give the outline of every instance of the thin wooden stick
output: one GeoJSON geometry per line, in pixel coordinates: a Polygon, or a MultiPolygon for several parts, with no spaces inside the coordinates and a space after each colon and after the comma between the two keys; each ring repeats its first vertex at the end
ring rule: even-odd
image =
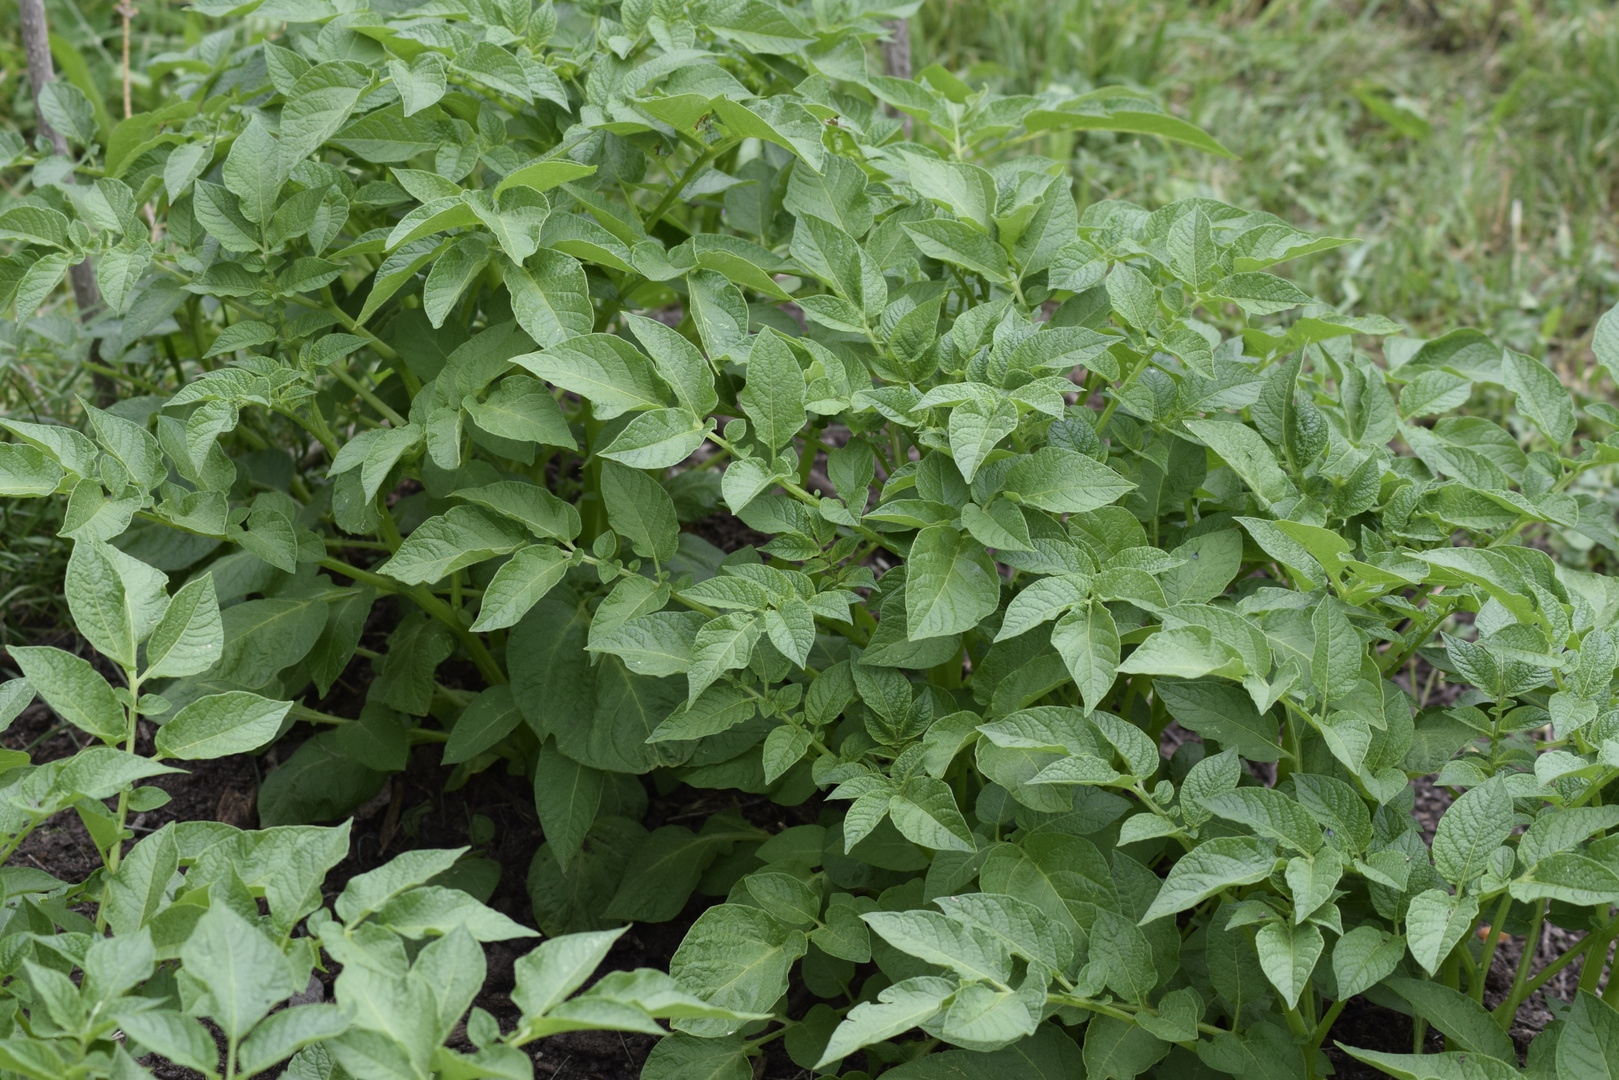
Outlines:
{"type": "MultiPolygon", "coordinates": [[[[49,34],[43,0],[18,0],[19,27],[23,41],[37,123],[40,133],[46,136],[56,154],[71,160],[70,150],[65,136],[50,124],[39,107],[40,93],[55,77],[49,42],[49,34]]],[[[87,257],[69,270],[69,279],[81,322],[88,322],[103,305],[91,258],[87,257]]],[[[98,403],[104,407],[116,399],[116,385],[104,375],[92,373],[98,403]]],[[[92,339],[90,357],[92,363],[99,361],[99,339],[92,339]]],[[[63,178],[63,183],[74,184],[74,174],[70,170],[63,178]]]]}
{"type": "MultiPolygon", "coordinates": [[[[912,75],[912,57],[909,19],[886,20],[884,24],[890,35],[882,44],[885,74],[902,79],[910,79],[912,75]]],[[[913,129],[913,119],[908,115],[899,114],[892,106],[885,106],[890,115],[901,115],[902,129],[907,139],[911,137],[913,129]]]]}
{"type": "Polygon", "coordinates": [[[131,72],[130,54],[131,23],[138,10],[126,0],[118,5],[116,9],[122,18],[122,79],[124,118],[128,120],[132,115],[131,72]]]}

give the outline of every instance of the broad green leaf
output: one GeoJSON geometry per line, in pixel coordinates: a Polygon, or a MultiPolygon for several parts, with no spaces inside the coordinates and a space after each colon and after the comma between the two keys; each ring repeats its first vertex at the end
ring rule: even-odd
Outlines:
{"type": "Polygon", "coordinates": [[[1459,991],[1436,982],[1414,979],[1392,979],[1387,985],[1411,1004],[1415,1012],[1459,1044],[1461,1049],[1509,1061],[1515,1059],[1516,1051],[1512,1041],[1483,1006],[1459,991]]]}
{"type": "Polygon", "coordinates": [[[443,760],[445,764],[456,764],[470,759],[498,744],[518,726],[522,718],[509,685],[497,685],[479,692],[457,718],[444,747],[443,760]]]}
{"type": "MultiPolygon", "coordinates": [[[[549,349],[569,340],[590,335],[594,322],[594,311],[590,301],[585,275],[577,260],[558,251],[542,249],[533,253],[523,264],[503,263],[505,283],[510,292],[513,314],[524,331],[542,348],[549,349]]],[[[607,370],[596,373],[598,378],[610,379],[623,374],[611,358],[603,354],[600,363],[607,365],[607,370]]],[[[581,375],[587,386],[591,374],[587,371],[581,375]]],[[[531,370],[545,378],[544,371],[531,366],[531,370]]],[[[593,357],[599,350],[592,349],[586,354],[593,357]]],[[[631,375],[630,385],[640,388],[631,375]]],[[[576,386],[565,387],[579,391],[576,386]]]]}
{"type": "Polygon", "coordinates": [[[1112,503],[1132,490],[1136,485],[1094,459],[1068,450],[1047,446],[1019,459],[1006,477],[1005,490],[1017,496],[1023,503],[1056,513],[1077,513],[1093,510],[1112,503]]]}
{"type": "Polygon", "coordinates": [[[913,242],[926,255],[964,268],[995,282],[1006,283],[1012,280],[1006,251],[982,232],[962,222],[939,218],[926,221],[908,222],[902,226],[913,242]]]}
{"type": "Polygon", "coordinates": [[[473,506],[456,506],[418,526],[380,570],[405,584],[428,584],[441,580],[457,570],[515,550],[524,544],[525,538],[514,523],[473,506]]]}
{"type": "Polygon", "coordinates": [[[212,1019],[230,1038],[240,1039],[265,1015],[272,1006],[302,988],[291,963],[264,933],[225,905],[214,905],[202,916],[180,953],[185,969],[198,979],[205,991],[193,1006],[193,1010],[212,1019]]]}
{"type": "Polygon", "coordinates": [[[534,787],[536,808],[546,840],[561,869],[566,872],[596,817],[603,794],[603,773],[579,764],[561,754],[553,741],[549,741],[539,750],[534,767],[534,787]]]}
{"type": "Polygon", "coordinates": [[[1208,420],[1186,420],[1185,426],[1225,461],[1249,487],[1264,505],[1268,507],[1295,494],[1293,486],[1276,462],[1275,455],[1256,431],[1241,424],[1208,420]]]}
{"type": "Polygon", "coordinates": [[[764,448],[773,453],[787,445],[804,424],[805,383],[802,370],[783,336],[768,327],[756,337],[748,356],[746,385],[737,398],[752,424],[752,431],[764,448]]]}
{"type": "Polygon", "coordinates": [[[1207,840],[1181,857],[1171,868],[1160,890],[1140,922],[1144,925],[1164,916],[1182,911],[1227,888],[1254,883],[1268,877],[1276,860],[1274,854],[1258,839],[1243,837],[1227,837],[1207,840]]]}
{"type": "MultiPolygon", "coordinates": [[[[786,989],[789,968],[806,950],[807,940],[801,932],[787,928],[760,909],[727,903],[706,910],[694,923],[670,962],[669,973],[686,989],[710,1003],[739,1012],[757,1012],[768,1009],[786,989]]],[[[741,1021],[713,1020],[676,1020],[674,1026],[693,1034],[711,1037],[740,1029],[741,1021]]]]}
{"type": "Polygon", "coordinates": [[[901,951],[933,964],[948,968],[966,979],[986,979],[1004,983],[1011,975],[1011,954],[998,938],[975,927],[949,918],[944,914],[928,910],[909,910],[898,912],[871,912],[861,916],[877,935],[901,951]]]}
{"type": "Polygon", "coordinates": [[[678,541],[678,523],[673,502],[666,490],[646,474],[613,462],[606,462],[602,468],[601,492],[610,523],[616,532],[628,539],[637,553],[665,563],[675,555],[678,541]]]}
{"type": "Polygon", "coordinates": [[[1294,926],[1284,922],[1269,922],[1256,933],[1256,945],[1261,965],[1266,975],[1290,1009],[1295,1007],[1324,948],[1324,939],[1319,929],[1313,925],[1294,926]]]}
{"type": "Polygon", "coordinates": [[[1393,973],[1405,951],[1405,940],[1369,924],[1349,931],[1334,944],[1332,956],[1334,975],[1340,995],[1346,998],[1360,994],[1393,973]]]}
{"type": "Polygon", "coordinates": [[[592,402],[598,419],[611,419],[625,412],[662,407],[666,404],[666,390],[646,356],[622,338],[605,334],[585,334],[577,337],[554,339],[547,351],[514,356],[511,361],[562,389],[576,393],[592,402]]]}
{"type": "Polygon", "coordinates": [[[1000,580],[992,561],[980,546],[948,525],[935,525],[920,531],[912,547],[908,564],[906,599],[908,637],[913,641],[967,631],[996,609],[999,601],[1000,580]]]}
{"type": "Polygon", "coordinates": [[[1591,992],[1580,990],[1569,1012],[1564,1029],[1557,1041],[1555,1059],[1557,1080],[1571,1080],[1575,1077],[1608,1080],[1619,1075],[1619,1013],[1591,992]]]}
{"type": "Polygon", "coordinates": [[[13,646],[8,651],[24,677],[58,716],[89,734],[109,742],[122,741],[126,732],[125,712],[107,681],[85,660],[57,648],[13,646]]]}
{"type": "Polygon", "coordinates": [[[907,979],[886,988],[880,992],[876,1001],[858,1004],[837,1027],[815,1067],[819,1068],[837,1062],[863,1047],[894,1037],[934,1017],[956,993],[956,983],[936,976],[923,975],[907,979]]]}
{"type": "Polygon", "coordinates": [[[179,711],[160,728],[156,740],[156,751],[161,756],[189,760],[206,759],[254,751],[264,746],[277,734],[292,703],[287,701],[273,701],[245,691],[231,691],[199,698],[179,711]]]}
{"type": "Polygon", "coordinates": [[[1201,801],[1203,807],[1213,814],[1249,827],[1257,834],[1292,848],[1305,855],[1313,854],[1323,843],[1320,829],[1305,809],[1291,797],[1275,789],[1259,787],[1241,787],[1201,801]]]}
{"type": "Polygon", "coordinates": [[[1451,1052],[1432,1054],[1402,1054],[1360,1049],[1340,1044],[1345,1053],[1398,1080],[1515,1080],[1523,1075],[1516,1065],[1475,1053],[1451,1052]]]}
{"type": "Polygon", "coordinates": [[[1573,437],[1576,425],[1572,399],[1555,374],[1542,362],[1509,349],[1504,354],[1502,369],[1505,383],[1516,396],[1517,408],[1530,418],[1554,447],[1563,447],[1573,437]]]}
{"type": "Polygon", "coordinates": [[[559,548],[548,545],[531,545],[520,549],[498,569],[485,590],[472,630],[480,632],[514,625],[561,580],[569,565],[569,556],[559,548]]]}
{"type": "Polygon", "coordinates": [[[1446,809],[1438,824],[1432,846],[1434,865],[1444,879],[1463,889],[1484,872],[1491,855],[1510,833],[1514,824],[1512,798],[1500,781],[1489,781],[1466,792],[1446,809]]]}
{"type": "Polygon", "coordinates": [[[1479,902],[1477,896],[1454,897],[1439,889],[1429,889],[1412,898],[1406,914],[1407,940],[1411,955],[1430,975],[1434,974],[1455,945],[1467,934],[1478,914],[1479,902]]]}
{"type": "Polygon", "coordinates": [[[1104,605],[1091,599],[1060,618],[1053,630],[1051,640],[1073,678],[1088,713],[1100,707],[1114,684],[1120,655],[1119,635],[1112,616],[1104,605]]]}

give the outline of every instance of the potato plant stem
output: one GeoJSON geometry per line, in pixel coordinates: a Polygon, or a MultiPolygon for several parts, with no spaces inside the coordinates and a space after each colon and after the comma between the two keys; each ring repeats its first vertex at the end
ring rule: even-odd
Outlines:
{"type": "Polygon", "coordinates": [[[1532,991],[1525,988],[1537,948],[1547,903],[1542,900],[1536,902],[1529,933],[1525,937],[1522,955],[1507,997],[1493,1013],[1496,1022],[1505,1030],[1509,1030],[1519,1007],[1532,991]]]}
{"type": "Polygon", "coordinates": [[[1491,921],[1484,950],[1474,978],[1469,988],[1472,998],[1482,1004],[1484,987],[1501,935],[1501,928],[1509,913],[1511,902],[1510,892],[1504,893],[1491,921]]]}

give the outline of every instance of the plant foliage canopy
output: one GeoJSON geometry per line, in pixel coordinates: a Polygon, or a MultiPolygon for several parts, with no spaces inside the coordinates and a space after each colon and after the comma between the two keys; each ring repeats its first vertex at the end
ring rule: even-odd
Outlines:
{"type": "MultiPolygon", "coordinates": [[[[1506,1027],[1532,989],[1527,964],[1493,1016],[1481,1002],[1499,937],[1577,926],[1594,956],[1619,932],[1616,584],[1525,541],[1560,534],[1619,551],[1603,481],[1619,458],[1619,409],[1575,401],[1545,364],[1465,329],[1419,341],[1385,316],[1338,314],[1273,270],[1342,243],[1210,199],[1078,205],[1065,163],[1025,152],[1046,133],[1111,131],[1226,153],[1215,139],[1127,89],[998,96],[931,66],[912,80],[872,74],[883,22],[915,7],[735,0],[532,6],[528,0],[202,0],[213,28],[155,66],[164,104],[113,124],[70,82],[52,83],[39,105],[76,157],[9,135],[0,144],[23,194],[0,205],[0,291],[15,339],[38,334],[122,379],[130,393],[62,418],[0,419],[0,492],[62,501],[66,601],[97,662],[50,646],[11,649],[22,678],[0,687],[7,724],[37,695],[91,745],[41,765],[6,750],[0,805],[7,855],[54,813],[77,810],[106,864],[84,883],[8,865],[0,943],[0,1069],[36,1078],[141,1076],[147,1051],[212,1077],[250,1076],[293,1056],[288,1076],[380,1080],[531,1076],[528,1042],[590,1027],[662,1034],[643,1076],[744,1078],[776,1035],[801,1068],[850,1076],[1316,1077],[1332,1020],[1359,994],[1413,1013],[1451,1040],[1443,1056],[1348,1051],[1395,1076],[1518,1076],[1506,1027]],[[349,850],[347,818],[424,744],[439,744],[457,785],[494,766],[531,777],[545,839],[526,874],[541,943],[516,962],[515,1028],[469,1006],[485,980],[484,942],[535,936],[473,895],[464,850],[408,852],[323,896],[321,881],[349,850]],[[263,782],[257,831],[185,821],[130,841],[129,813],[162,803],[149,779],[195,761],[260,750],[294,730],[307,737],[263,782]],[[647,830],[643,778],[817,807],[813,823],[769,831],[733,811],[647,830]],[[675,919],[695,892],[712,898],[668,966],[592,977],[627,921],[675,919]],[[1456,797],[1428,847],[1411,815],[1414,777],[1434,774],[1456,797]],[[75,324],[51,300],[88,258],[105,306],[75,324]],[[1458,410],[1492,384],[1515,396],[1511,429],[1458,410]],[[329,960],[341,966],[333,1000],[276,1009],[329,960]],[[357,716],[318,707],[346,671],[368,687],[357,716]],[[1467,690],[1433,705],[1411,677],[1420,666],[1467,690]],[[373,610],[395,614],[384,647],[360,647],[373,610]],[[759,542],[714,545],[729,514],[759,542]]],[[[1530,1055],[1533,1075],[1578,1080],[1619,1063],[1619,1019],[1592,963],[1577,1003],[1530,1055]]],[[[1619,315],[1597,329],[1598,359],[1619,361],[1619,315]]]]}

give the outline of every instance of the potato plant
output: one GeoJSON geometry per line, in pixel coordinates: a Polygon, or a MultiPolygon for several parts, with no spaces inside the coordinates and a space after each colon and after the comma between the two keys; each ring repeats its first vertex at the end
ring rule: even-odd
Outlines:
{"type": "MultiPolygon", "coordinates": [[[[414,6],[321,0],[203,0],[193,45],[158,64],[166,104],[105,128],[82,93],[56,82],[39,105],[77,157],[12,136],[0,284],[14,350],[68,350],[127,391],[74,417],[0,418],[0,491],[63,502],[67,603],[97,662],[51,647],[11,649],[22,678],[0,687],[7,723],[36,696],[95,745],[47,764],[7,750],[0,799],[8,854],[53,813],[77,811],[106,864],[84,883],[8,866],[0,941],[0,1068],[35,1078],[140,1076],[149,1050],[211,1076],[250,1076],[295,1054],[289,1076],[372,1080],[532,1076],[525,1043],[585,1027],[662,1033],[643,1076],[746,1079],[770,1042],[817,1076],[1315,1077],[1334,1021],[1359,996],[1445,1034],[1445,1054],[1345,1050],[1395,1077],[1517,1077],[1524,1065],[1507,1033],[1519,1006],[1558,969],[1584,956],[1580,996],[1532,1046],[1529,1074],[1571,1080],[1619,1069],[1619,983],[1601,981],[1619,899],[1618,586],[1549,556],[1543,537],[1619,551],[1608,488],[1619,408],[1574,400],[1546,365],[1466,329],[1421,341],[1384,316],[1335,313],[1271,269],[1346,242],[1200,197],[1157,208],[1076,200],[1065,162],[1029,153],[1095,130],[1223,148],[1130,90],[996,96],[934,66],[910,80],[874,74],[882,23],[912,5],[431,0],[414,6]],[[439,745],[457,786],[494,767],[530,778],[545,838],[526,874],[542,944],[517,963],[515,1029],[469,1006],[485,979],[480,942],[534,935],[469,894],[463,851],[411,852],[351,881],[327,909],[319,885],[348,849],[346,818],[426,743],[439,745]],[[130,844],[129,813],[161,805],[153,775],[285,739],[298,745],[264,780],[258,831],[181,821],[130,844]],[[815,823],[768,829],[734,811],[647,830],[647,794],[686,785],[811,809],[815,823]],[[665,972],[614,972],[583,988],[626,923],[679,917],[695,894],[710,898],[665,972]],[[55,305],[66,272],[90,258],[105,305],[81,325],[55,305]],[[1484,978],[1505,934],[1529,942],[1506,999],[1487,1011],[1484,978]],[[1411,814],[1416,776],[1456,794],[1429,847],[1411,814]],[[1537,973],[1534,948],[1547,924],[1587,931],[1576,947],[1537,973]],[[279,1008],[328,960],[341,965],[333,1001],[279,1008]],[[1509,428],[1462,412],[1477,386],[1514,395],[1509,428]],[[716,515],[733,515],[760,543],[714,545],[716,515]],[[384,648],[361,646],[374,614],[387,618],[384,648]]],[[[1619,315],[1596,334],[1598,359],[1619,361],[1619,315]]]]}

